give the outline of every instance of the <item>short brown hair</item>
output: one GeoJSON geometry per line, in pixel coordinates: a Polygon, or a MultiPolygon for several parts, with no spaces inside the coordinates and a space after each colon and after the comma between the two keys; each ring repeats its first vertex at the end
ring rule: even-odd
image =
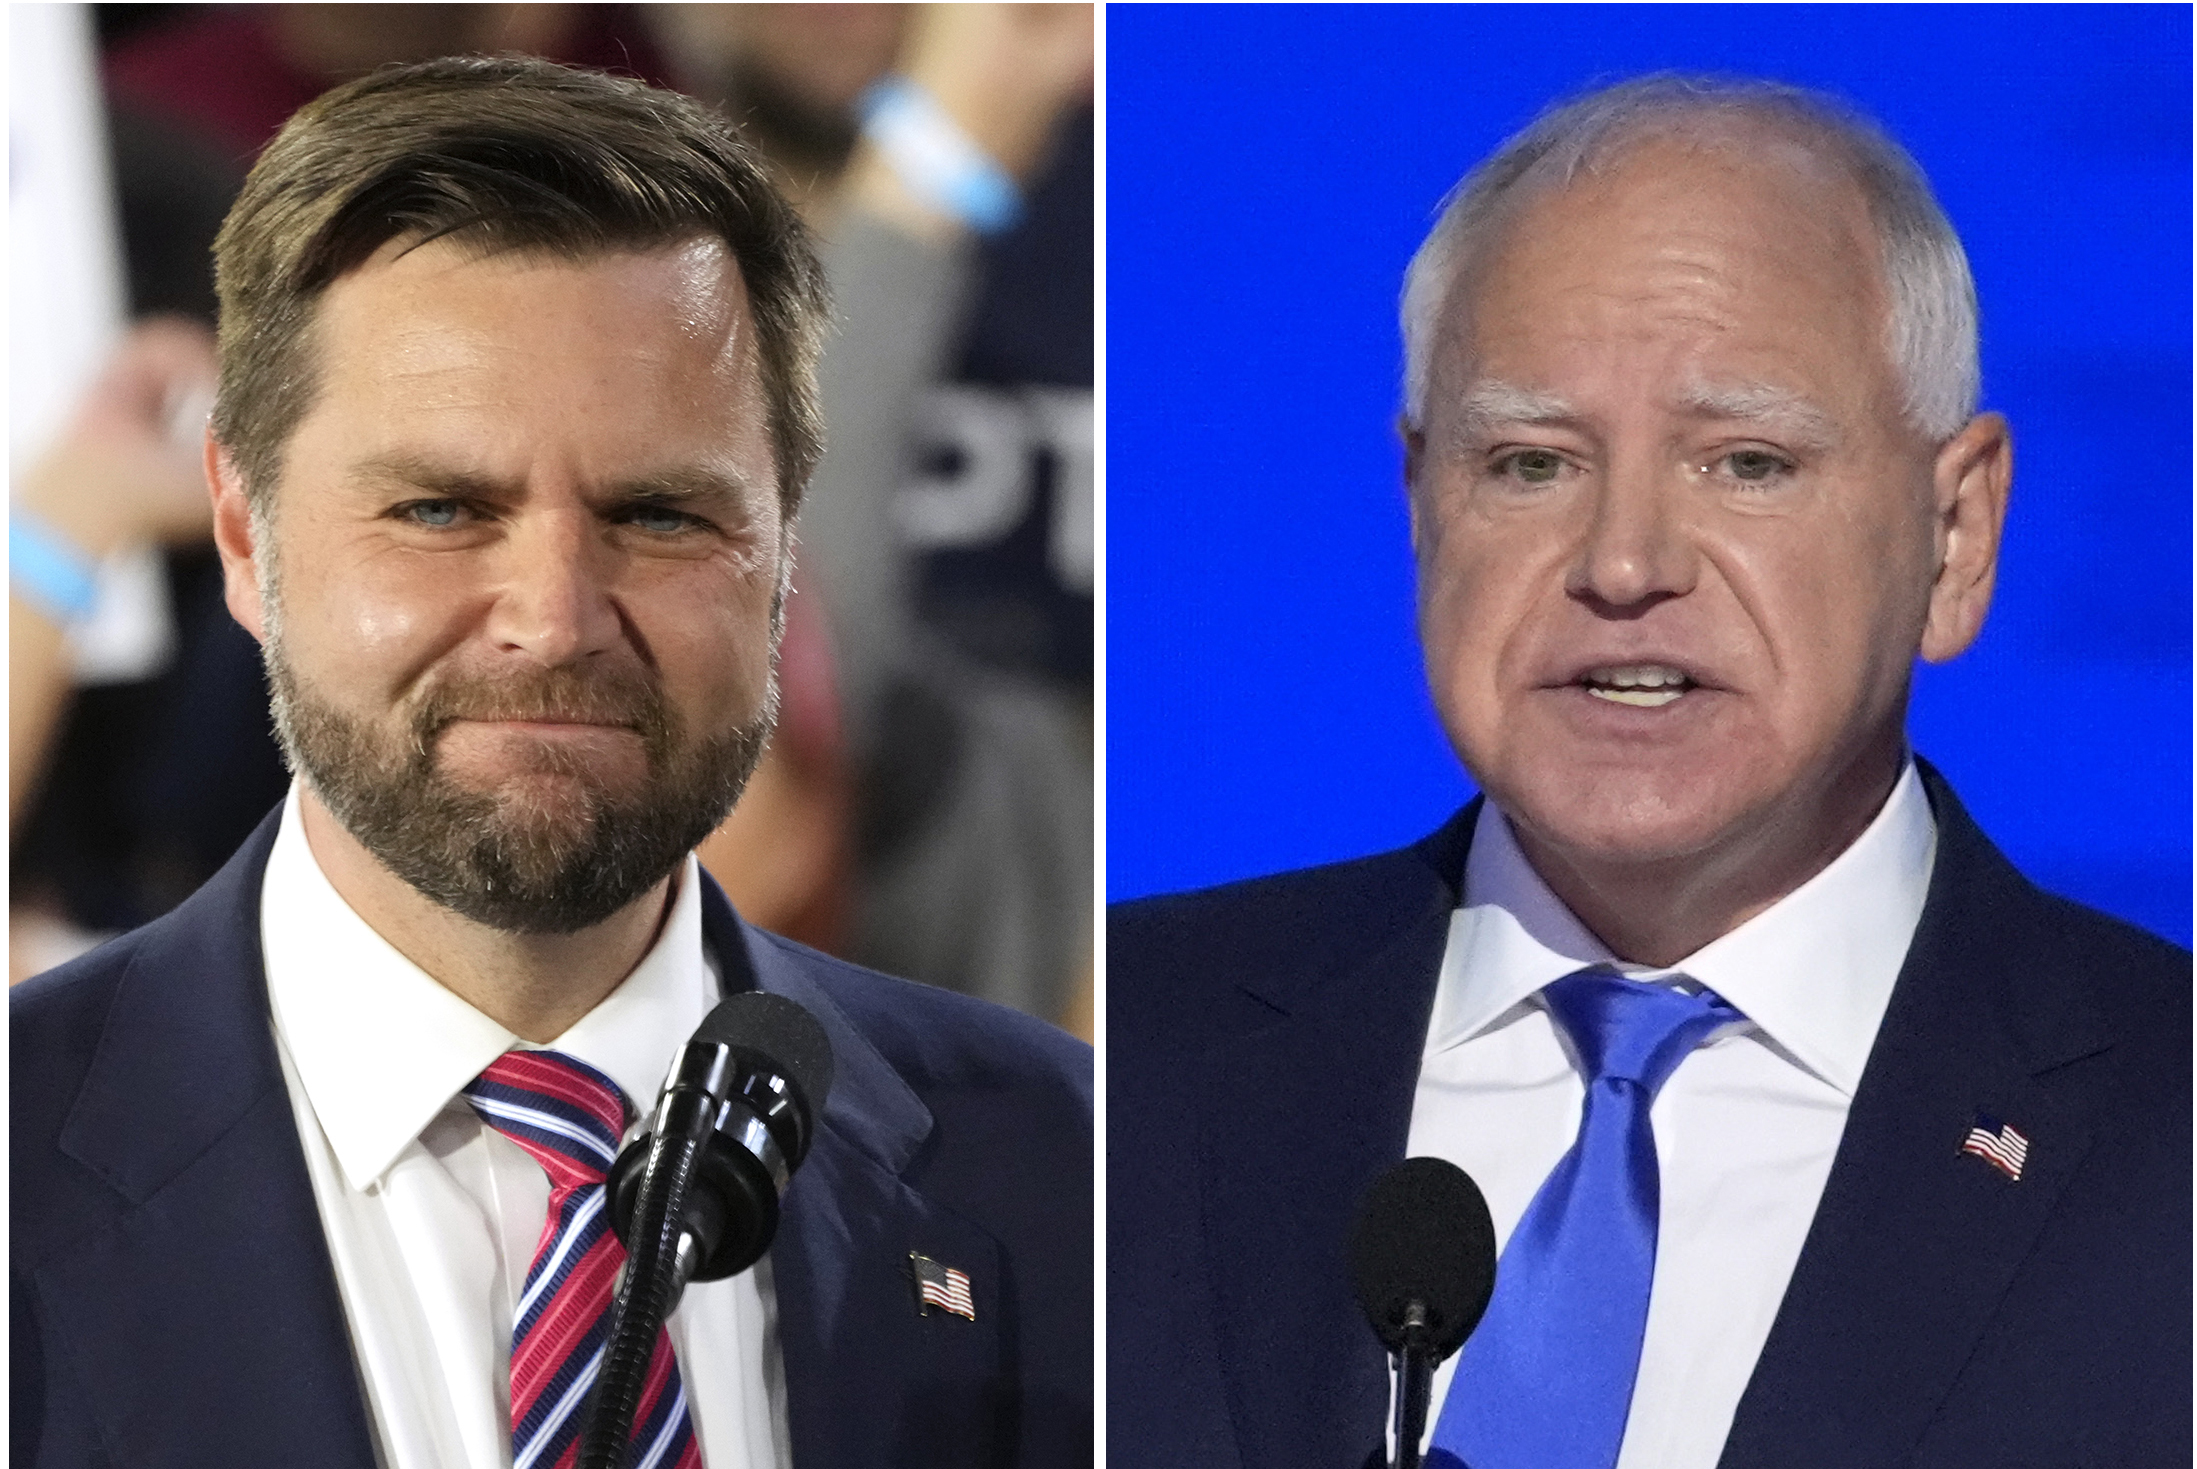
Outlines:
{"type": "Polygon", "coordinates": [[[815,370],[829,309],[823,277],[806,229],[728,122],[696,101],[631,80],[526,57],[444,59],[386,68],[330,91],[295,114],[253,167],[215,242],[221,376],[212,430],[237,467],[254,508],[264,514],[281,471],[283,447],[311,405],[318,385],[310,333],[319,293],[392,239],[458,239],[490,251],[542,252],[580,261],[620,249],[651,250],[706,234],[722,238],[742,272],[754,318],[782,508],[790,520],[823,445],[815,370]]]}

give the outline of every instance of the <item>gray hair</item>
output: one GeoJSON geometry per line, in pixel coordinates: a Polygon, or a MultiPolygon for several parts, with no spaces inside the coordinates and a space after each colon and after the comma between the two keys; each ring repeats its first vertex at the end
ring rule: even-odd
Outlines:
{"type": "Polygon", "coordinates": [[[1886,346],[1902,382],[1909,423],[1935,443],[1951,438],[1974,415],[1980,391],[1975,289],[1961,242],[1913,158],[1869,119],[1828,95],[1772,82],[1660,73],[1613,85],[1548,110],[1465,176],[1444,200],[1438,220],[1410,262],[1401,299],[1406,423],[1423,423],[1438,318],[1457,280],[1526,190],[1564,184],[1630,144],[1652,136],[1716,136],[1743,122],[1765,123],[1853,179],[1867,201],[1877,233],[1890,305],[1886,346]]]}

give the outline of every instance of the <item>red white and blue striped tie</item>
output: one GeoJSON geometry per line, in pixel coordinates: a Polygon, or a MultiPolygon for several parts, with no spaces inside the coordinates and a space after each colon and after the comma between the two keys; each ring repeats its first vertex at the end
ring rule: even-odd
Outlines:
{"type": "MultiPolygon", "coordinates": [[[[569,1469],[576,1458],[587,1399],[598,1373],[608,1337],[614,1285],[626,1253],[608,1224],[605,1181],[623,1135],[627,1102],[614,1080],[582,1062],[551,1050],[508,1051],[463,1090],[485,1122],[528,1151],[544,1167],[552,1186],[544,1229],[515,1312],[511,1350],[510,1389],[514,1469],[569,1469]]],[[[658,1334],[633,1433],[632,1469],[701,1469],[682,1382],[666,1332],[658,1334]]]]}

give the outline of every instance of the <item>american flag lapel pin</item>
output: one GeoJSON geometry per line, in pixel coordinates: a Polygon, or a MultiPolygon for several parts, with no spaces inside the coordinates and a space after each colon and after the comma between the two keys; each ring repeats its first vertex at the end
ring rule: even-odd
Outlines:
{"type": "Polygon", "coordinates": [[[1960,1149],[1961,1154],[1976,1156],[2000,1171],[2011,1181],[2018,1181],[2025,1163],[2030,1141],[2013,1127],[1983,1113],[1979,1112],[1960,1149]]]}
{"type": "Polygon", "coordinates": [[[916,1253],[911,1253],[908,1258],[918,1314],[928,1316],[932,1305],[972,1321],[976,1320],[969,1277],[963,1272],[916,1253]]]}

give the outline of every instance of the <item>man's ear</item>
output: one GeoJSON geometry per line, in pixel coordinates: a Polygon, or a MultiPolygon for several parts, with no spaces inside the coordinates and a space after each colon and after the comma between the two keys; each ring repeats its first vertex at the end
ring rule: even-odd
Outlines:
{"type": "Polygon", "coordinates": [[[1406,491],[1411,543],[1415,557],[1420,547],[1419,500],[1417,490],[1417,480],[1424,462],[1425,448],[1425,434],[1405,416],[1399,415],[1397,429],[1404,448],[1403,479],[1406,491]]]}
{"type": "Polygon", "coordinates": [[[226,604],[237,622],[257,640],[264,641],[265,619],[263,601],[261,556],[266,549],[255,545],[251,513],[242,478],[226,450],[217,443],[210,427],[204,437],[205,468],[213,503],[213,537],[222,562],[226,604]]]}
{"type": "Polygon", "coordinates": [[[1977,416],[1939,451],[1933,470],[1935,525],[1939,571],[1932,588],[1920,649],[1923,659],[1943,663],[1965,651],[1981,630],[1991,599],[2012,474],[2012,453],[2009,429],[2003,415],[1988,413],[1977,416]]]}

